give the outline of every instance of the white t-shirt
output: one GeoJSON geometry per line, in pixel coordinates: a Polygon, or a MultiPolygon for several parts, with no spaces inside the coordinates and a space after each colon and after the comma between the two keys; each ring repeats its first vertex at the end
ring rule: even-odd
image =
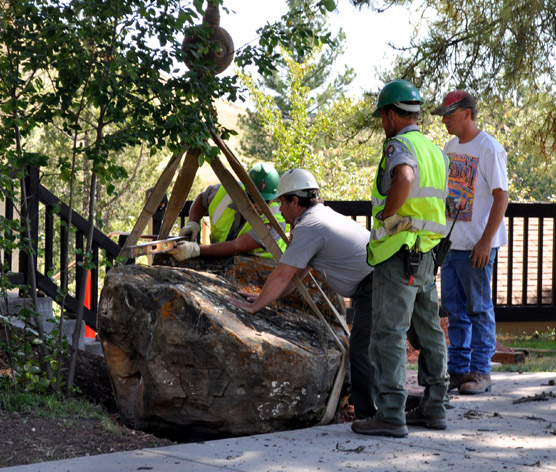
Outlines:
{"type": "MultiPolygon", "coordinates": [[[[451,199],[460,202],[461,209],[455,226],[450,237],[452,244],[451,248],[457,250],[471,250],[481,237],[487,224],[494,198],[492,194],[494,189],[508,190],[507,166],[507,156],[502,144],[482,130],[472,141],[463,144],[459,144],[459,140],[456,136],[446,144],[444,150],[450,161],[449,185],[448,208],[451,199]]],[[[504,219],[492,241],[492,248],[507,244],[507,235],[504,219]]],[[[447,214],[447,227],[451,227],[455,213],[447,214]]]]}

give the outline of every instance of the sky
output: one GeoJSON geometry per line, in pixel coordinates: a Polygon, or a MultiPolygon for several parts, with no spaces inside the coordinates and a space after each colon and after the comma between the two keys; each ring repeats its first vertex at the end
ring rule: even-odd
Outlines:
{"type": "MultiPolygon", "coordinates": [[[[388,45],[388,41],[397,46],[408,45],[413,28],[410,24],[410,12],[398,7],[389,9],[383,13],[378,13],[367,7],[359,10],[352,6],[348,0],[337,0],[337,11],[329,15],[330,28],[334,33],[341,27],[346,35],[345,51],[338,61],[338,69],[343,71],[343,63],[354,69],[357,75],[348,93],[361,96],[364,91],[379,91],[382,85],[377,79],[376,68],[387,67],[391,62],[393,51],[388,45]]],[[[220,26],[227,30],[232,37],[236,49],[257,38],[256,30],[265,24],[279,19],[288,9],[284,0],[233,0],[225,4],[231,10],[229,15],[221,11],[220,26]]]]}

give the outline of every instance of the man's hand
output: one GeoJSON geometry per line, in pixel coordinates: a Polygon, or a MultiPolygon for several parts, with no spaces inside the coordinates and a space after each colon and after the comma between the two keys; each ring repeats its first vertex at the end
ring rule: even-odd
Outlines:
{"type": "Polygon", "coordinates": [[[198,243],[186,241],[181,241],[183,242],[179,242],[177,246],[169,252],[176,260],[180,262],[189,259],[195,258],[200,256],[200,247],[198,243]]]}
{"type": "Polygon", "coordinates": [[[194,221],[189,221],[180,231],[179,235],[185,237],[190,241],[196,241],[201,229],[200,225],[198,222],[194,221]]]}
{"type": "Polygon", "coordinates": [[[253,303],[247,302],[249,301],[238,300],[234,298],[228,297],[226,299],[229,303],[242,309],[247,312],[252,314],[256,312],[253,308],[253,303]]]}
{"type": "Polygon", "coordinates": [[[247,301],[252,303],[253,302],[257,299],[259,295],[257,294],[252,293],[244,291],[238,291],[238,294],[246,299],[247,301]]]}
{"type": "Polygon", "coordinates": [[[397,213],[383,219],[382,212],[379,212],[375,217],[384,223],[383,224],[388,235],[394,235],[402,231],[416,231],[413,227],[412,221],[412,217],[403,217],[397,214],[397,213]]]}
{"type": "Polygon", "coordinates": [[[491,248],[490,242],[486,242],[481,239],[477,243],[472,250],[470,255],[472,266],[476,268],[481,268],[485,267],[488,263],[490,258],[491,248]]]}

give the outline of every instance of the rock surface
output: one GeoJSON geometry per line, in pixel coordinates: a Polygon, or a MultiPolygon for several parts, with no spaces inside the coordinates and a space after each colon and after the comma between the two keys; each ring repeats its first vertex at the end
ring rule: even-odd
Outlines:
{"type": "MultiPolygon", "coordinates": [[[[98,323],[100,337],[122,420],[133,428],[165,434],[179,440],[194,440],[254,434],[310,426],[322,418],[335,377],[342,361],[341,351],[325,323],[312,314],[298,295],[292,295],[253,316],[228,303],[226,297],[238,296],[237,290],[258,291],[272,269],[273,262],[253,257],[240,257],[217,262],[203,260],[185,261],[180,267],[131,265],[111,269],[106,278],[99,305],[98,323]]],[[[333,323],[329,310],[322,310],[335,332],[346,346],[347,340],[338,325],[333,323]]],[[[313,288],[313,298],[323,307],[322,298],[313,288]]]]}

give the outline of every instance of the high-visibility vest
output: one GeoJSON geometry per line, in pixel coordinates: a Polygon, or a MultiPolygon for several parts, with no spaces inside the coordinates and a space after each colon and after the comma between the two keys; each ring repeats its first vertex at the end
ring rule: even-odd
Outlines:
{"type": "MultiPolygon", "coordinates": [[[[232,202],[231,198],[226,191],[221,185],[215,196],[209,205],[209,216],[211,223],[211,243],[226,242],[234,221],[237,211],[229,207],[232,202]]],[[[277,202],[271,202],[269,206],[278,223],[284,223],[285,219],[279,210],[280,204],[277,202]]],[[[265,248],[258,248],[250,252],[261,257],[269,258],[273,257],[265,248]]],[[[246,221],[238,233],[238,237],[250,231],[253,227],[246,221]]],[[[283,253],[286,248],[286,243],[281,238],[277,243],[283,253]]],[[[262,219],[265,224],[270,225],[268,218],[262,215],[262,219]]]]}
{"type": "Polygon", "coordinates": [[[414,248],[418,235],[420,239],[420,251],[426,253],[437,245],[446,233],[445,202],[448,192],[447,181],[448,177],[449,161],[441,150],[418,131],[410,131],[401,135],[397,135],[384,143],[382,159],[377,170],[372,194],[373,216],[373,227],[368,247],[368,261],[369,265],[375,265],[387,260],[405,246],[409,249],[414,248]],[[382,195],[378,185],[380,170],[385,170],[385,151],[388,144],[392,139],[396,140],[404,144],[417,161],[418,166],[415,170],[415,177],[409,197],[397,213],[401,216],[407,216],[412,218],[414,227],[418,231],[403,231],[391,236],[386,233],[383,223],[376,218],[377,214],[384,209],[387,195],[382,195]]]}

